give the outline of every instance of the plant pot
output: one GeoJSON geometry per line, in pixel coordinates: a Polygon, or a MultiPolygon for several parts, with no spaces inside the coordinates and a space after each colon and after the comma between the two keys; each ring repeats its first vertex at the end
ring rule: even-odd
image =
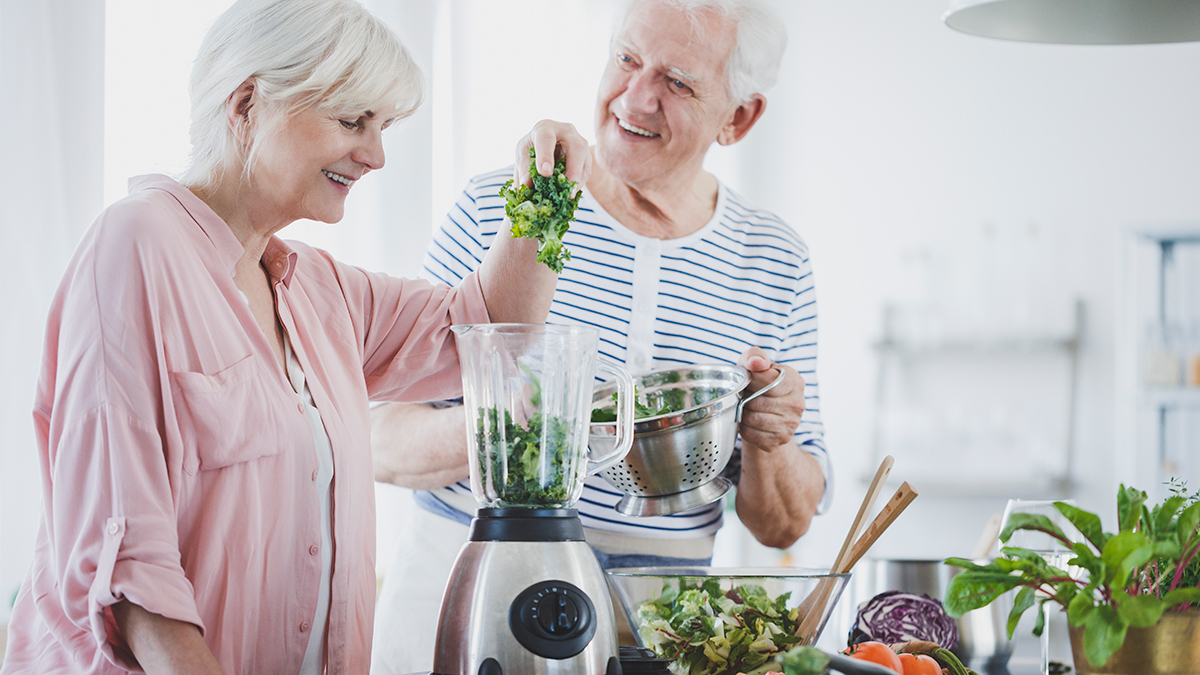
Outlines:
{"type": "Polygon", "coordinates": [[[1069,631],[1075,669],[1078,674],[1117,675],[1194,675],[1200,672],[1200,609],[1191,609],[1185,612],[1166,612],[1156,625],[1146,628],[1129,628],[1123,646],[1101,667],[1092,666],[1086,657],[1083,647],[1083,628],[1071,626],[1069,631]]]}

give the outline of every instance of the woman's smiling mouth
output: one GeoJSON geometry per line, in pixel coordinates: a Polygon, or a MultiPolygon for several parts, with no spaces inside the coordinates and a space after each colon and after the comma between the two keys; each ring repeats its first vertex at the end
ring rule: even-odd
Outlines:
{"type": "Polygon", "coordinates": [[[332,180],[348,187],[352,186],[355,180],[327,170],[321,170],[325,175],[332,180]]]}

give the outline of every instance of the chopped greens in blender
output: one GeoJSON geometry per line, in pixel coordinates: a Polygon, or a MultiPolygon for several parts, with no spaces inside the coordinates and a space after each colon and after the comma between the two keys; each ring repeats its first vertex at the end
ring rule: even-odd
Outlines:
{"type": "MultiPolygon", "coordinates": [[[[573,424],[557,415],[544,418],[540,411],[530,416],[525,426],[514,423],[510,412],[505,408],[502,428],[498,408],[480,409],[476,433],[480,467],[483,474],[493,476],[492,483],[499,492],[499,501],[516,506],[560,508],[566,506],[571,497],[571,487],[581,480],[582,476],[564,475],[564,471],[578,471],[577,461],[569,461],[566,452],[573,441],[573,424]],[[543,459],[543,451],[553,454],[543,459]]],[[[540,404],[540,383],[533,379],[534,393],[530,402],[536,409],[540,404]]]]}

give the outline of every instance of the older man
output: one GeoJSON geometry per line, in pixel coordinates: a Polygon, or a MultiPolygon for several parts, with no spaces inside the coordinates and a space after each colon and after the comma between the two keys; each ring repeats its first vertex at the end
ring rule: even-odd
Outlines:
{"type": "MultiPolygon", "coordinates": [[[[599,85],[592,172],[566,242],[573,256],[560,278],[549,322],[590,325],[601,330],[601,353],[635,372],[690,363],[739,363],[752,372],[751,390],[762,388],[783,370],[784,382],[747,405],[739,428],[740,448],[726,473],[738,484],[735,504],[740,521],[765,545],[783,548],[795,543],[832,492],[816,387],[816,305],[808,249],[799,236],[775,215],[752,206],[701,167],[711,144],[729,145],[743,139],[766,109],[765,91],[774,82],[786,40],[780,21],[756,0],[641,0],[633,4],[613,39],[610,60],[599,85]]],[[[374,673],[399,673],[430,668],[438,604],[455,555],[467,537],[467,524],[477,505],[469,491],[464,414],[459,406],[388,405],[373,411],[373,442],[377,479],[416,489],[420,508],[408,525],[396,564],[386,577],[377,609],[374,673]]],[[[626,518],[612,508],[622,495],[599,477],[591,477],[578,506],[587,537],[605,567],[645,564],[707,564],[723,517],[720,502],[673,517],[626,518]]],[[[425,263],[428,277],[454,285],[476,266],[500,229],[506,225],[498,189],[514,172],[511,167],[473,178],[436,236],[425,263]]],[[[544,122],[533,133],[534,144],[553,142],[555,123],[544,122]]]]}

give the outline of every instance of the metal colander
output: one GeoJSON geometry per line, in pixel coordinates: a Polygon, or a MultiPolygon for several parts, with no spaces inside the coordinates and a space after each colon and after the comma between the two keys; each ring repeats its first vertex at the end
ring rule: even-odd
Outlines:
{"type": "MultiPolygon", "coordinates": [[[[740,395],[749,382],[749,374],[744,368],[734,365],[694,365],[652,371],[633,377],[639,400],[654,409],[666,408],[671,411],[635,420],[633,446],[626,458],[601,472],[607,482],[625,495],[615,508],[622,513],[635,516],[668,515],[689,510],[717,500],[731,487],[731,483],[719,475],[727,464],[734,448],[742,409],[747,402],[774,387],[782,379],[783,373],[769,385],[744,398],[740,395]]],[[[589,442],[603,448],[611,445],[616,428],[614,423],[591,423],[589,442]]],[[[605,384],[594,388],[593,408],[612,408],[615,385],[605,384]]]]}

